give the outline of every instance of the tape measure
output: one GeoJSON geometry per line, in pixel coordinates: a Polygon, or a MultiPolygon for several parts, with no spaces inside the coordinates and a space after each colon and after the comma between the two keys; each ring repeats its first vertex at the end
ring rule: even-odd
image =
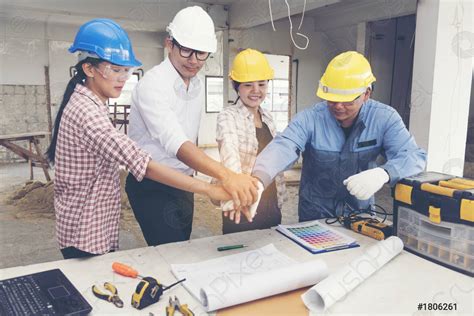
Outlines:
{"type": "Polygon", "coordinates": [[[140,281],[136,288],[135,292],[133,293],[132,298],[131,305],[136,308],[140,310],[148,306],[157,302],[163,293],[163,292],[176,285],[186,280],[186,279],[179,280],[171,285],[166,287],[159,283],[158,280],[152,277],[143,277],[140,281]]]}
{"type": "Polygon", "coordinates": [[[146,277],[141,279],[135,290],[134,294],[132,296],[132,303],[131,301],[132,306],[140,310],[158,301],[163,293],[163,286],[155,279],[151,277],[146,277]]]}

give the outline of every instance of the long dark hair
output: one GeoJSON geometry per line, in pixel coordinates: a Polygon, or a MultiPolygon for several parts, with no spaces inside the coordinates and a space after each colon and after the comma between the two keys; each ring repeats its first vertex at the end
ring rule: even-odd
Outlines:
{"type": "Polygon", "coordinates": [[[233,105],[237,104],[237,103],[240,98],[239,93],[238,95],[238,90],[241,83],[242,82],[240,82],[233,80],[232,79],[232,84],[235,91],[237,95],[237,97],[233,104],[233,105]]]}
{"type": "Polygon", "coordinates": [[[56,149],[58,133],[61,119],[63,113],[66,106],[69,102],[71,95],[72,95],[77,84],[83,85],[86,78],[86,75],[83,70],[82,65],[85,63],[89,63],[95,66],[102,62],[102,60],[88,57],[75,65],[76,72],[75,76],[71,78],[67,86],[64,94],[63,99],[59,108],[55,121],[53,133],[50,145],[46,152],[47,157],[50,162],[54,165],[56,149]]]}

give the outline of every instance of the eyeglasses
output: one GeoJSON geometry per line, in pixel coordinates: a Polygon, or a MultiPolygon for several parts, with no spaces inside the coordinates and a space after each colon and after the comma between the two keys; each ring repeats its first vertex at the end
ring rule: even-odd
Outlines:
{"type": "Polygon", "coordinates": [[[335,106],[337,104],[341,104],[346,107],[349,107],[354,105],[360,97],[364,95],[366,93],[364,93],[356,97],[353,101],[345,102],[341,102],[327,101],[327,104],[331,106],[335,106]]]}
{"type": "Polygon", "coordinates": [[[174,38],[172,41],[173,45],[177,46],[179,50],[180,56],[184,58],[190,58],[194,53],[196,58],[196,59],[200,61],[205,61],[210,55],[210,53],[191,49],[180,45],[174,38]]]}
{"type": "Polygon", "coordinates": [[[133,74],[136,70],[136,68],[134,67],[126,67],[109,64],[106,64],[106,65],[102,71],[99,67],[100,63],[99,65],[95,67],[99,73],[103,76],[104,79],[108,79],[116,81],[125,81],[129,79],[133,74]]]}

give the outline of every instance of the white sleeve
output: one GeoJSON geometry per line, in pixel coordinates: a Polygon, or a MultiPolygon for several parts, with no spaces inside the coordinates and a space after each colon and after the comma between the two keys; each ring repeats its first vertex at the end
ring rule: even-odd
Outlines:
{"type": "Polygon", "coordinates": [[[151,137],[162,145],[168,154],[176,156],[177,152],[182,144],[189,140],[182,128],[175,113],[172,108],[174,90],[166,88],[155,76],[145,77],[139,83],[133,94],[132,103],[132,107],[140,112],[142,118],[151,137]]]}

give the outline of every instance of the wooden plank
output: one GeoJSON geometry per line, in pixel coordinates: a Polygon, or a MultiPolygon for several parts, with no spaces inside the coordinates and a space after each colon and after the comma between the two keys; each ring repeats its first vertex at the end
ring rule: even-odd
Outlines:
{"type": "Polygon", "coordinates": [[[47,181],[51,181],[48,171],[49,166],[48,162],[45,157],[41,154],[41,150],[39,146],[39,139],[51,134],[48,132],[37,132],[33,133],[13,134],[8,135],[4,135],[0,136],[0,145],[5,147],[21,157],[28,161],[30,169],[30,179],[33,180],[33,166],[40,166],[43,170],[45,177],[47,181]],[[29,143],[29,150],[13,143],[13,141],[21,141],[26,139],[29,143]],[[33,151],[32,144],[34,146],[36,153],[33,151]]]}
{"type": "MultiPolygon", "coordinates": [[[[27,159],[29,164],[30,174],[30,180],[33,180],[34,178],[33,168],[32,159],[27,159]]],[[[29,142],[29,151],[32,152],[32,139],[30,139],[29,142]]]]}
{"type": "MultiPolygon", "coordinates": [[[[53,123],[52,124],[51,102],[50,81],[49,66],[44,66],[45,85],[46,105],[48,123],[48,127],[49,135],[51,135],[53,123]]],[[[48,137],[48,142],[50,142],[52,137],[48,137]]]]}
{"type": "Polygon", "coordinates": [[[43,138],[51,134],[48,132],[29,132],[31,133],[12,134],[4,135],[0,135],[0,140],[8,140],[17,141],[24,140],[28,140],[33,137],[36,138],[43,138]]]}
{"type": "Polygon", "coordinates": [[[268,297],[245,303],[238,305],[225,308],[217,311],[216,316],[221,316],[244,315],[248,316],[271,315],[291,315],[295,316],[300,315],[304,316],[308,315],[309,311],[304,304],[300,296],[305,293],[310,287],[303,288],[288,292],[283,293],[268,297]]]}
{"type": "Polygon", "coordinates": [[[48,171],[49,166],[47,161],[41,153],[41,150],[39,146],[39,142],[37,138],[34,138],[32,142],[33,142],[34,146],[35,146],[36,152],[42,159],[39,161],[42,165],[41,167],[43,170],[45,177],[47,181],[51,181],[48,171]]]}

